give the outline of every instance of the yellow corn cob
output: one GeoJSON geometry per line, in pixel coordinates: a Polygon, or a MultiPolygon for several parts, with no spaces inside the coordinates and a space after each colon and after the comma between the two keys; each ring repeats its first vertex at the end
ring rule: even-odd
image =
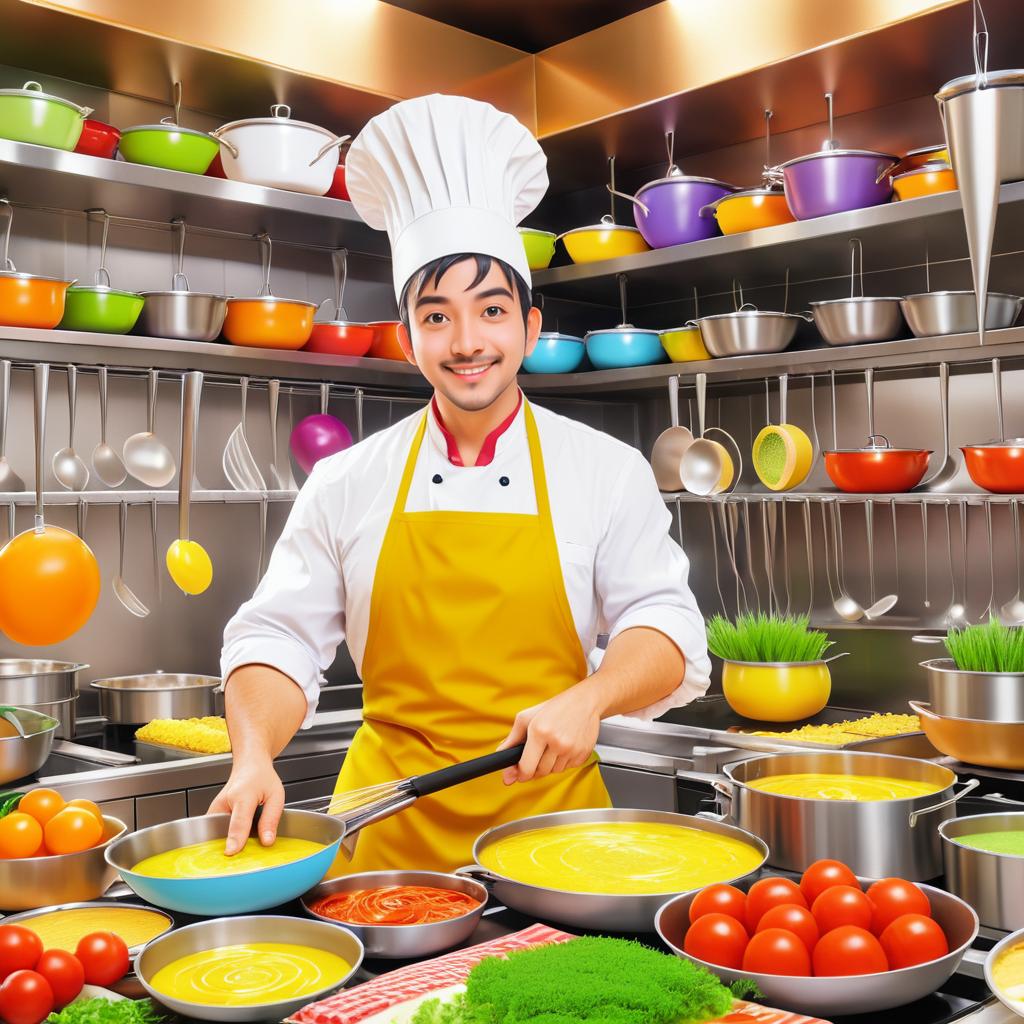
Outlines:
{"type": "Polygon", "coordinates": [[[154,720],[136,731],[136,739],[206,754],[216,754],[229,753],[231,749],[225,719],[214,716],[181,720],[165,719],[154,720]]]}

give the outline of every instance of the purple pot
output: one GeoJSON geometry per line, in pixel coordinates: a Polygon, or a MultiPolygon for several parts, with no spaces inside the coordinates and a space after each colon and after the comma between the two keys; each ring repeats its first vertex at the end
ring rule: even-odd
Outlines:
{"type": "Polygon", "coordinates": [[[737,190],[734,186],[712,179],[680,175],[675,175],[649,182],[637,192],[633,207],[635,222],[645,241],[653,248],[662,248],[700,240],[721,234],[712,210],[701,212],[702,208],[737,190]]]}
{"type": "Polygon", "coordinates": [[[315,414],[306,417],[296,424],[290,436],[290,449],[300,467],[308,474],[320,459],[344,450],[351,446],[353,441],[350,431],[342,421],[328,414],[315,414]]]}
{"type": "Polygon", "coordinates": [[[880,183],[876,179],[895,162],[896,157],[875,151],[857,150],[834,150],[812,153],[782,164],[786,200],[793,214],[799,221],[882,204],[890,199],[892,192],[891,180],[887,174],[880,183]]]}

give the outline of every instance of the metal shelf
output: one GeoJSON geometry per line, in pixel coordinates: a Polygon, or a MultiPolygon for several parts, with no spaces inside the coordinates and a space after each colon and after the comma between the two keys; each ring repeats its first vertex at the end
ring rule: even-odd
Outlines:
{"type": "MultiPolygon", "coordinates": [[[[923,262],[926,244],[933,263],[967,257],[966,237],[959,191],[941,194],[685,244],[612,260],[564,266],[533,273],[533,286],[552,298],[579,300],[614,307],[618,305],[616,273],[628,273],[631,308],[689,297],[690,289],[724,291],[735,278],[746,288],[767,284],[781,284],[786,266],[794,279],[849,275],[848,239],[855,234],[863,241],[866,265],[872,270],[915,265],[923,262]]],[[[1024,224],[1024,181],[1002,186],[995,252],[1016,249],[1024,224]]]]}
{"type": "Polygon", "coordinates": [[[40,197],[45,197],[45,204],[69,210],[103,208],[113,215],[155,221],[184,217],[191,225],[248,234],[267,231],[275,240],[331,246],[346,246],[355,251],[388,257],[389,251],[384,233],[372,230],[359,218],[350,202],[68,152],[0,139],[0,192],[14,204],[40,205],[40,197]]]}
{"type": "MultiPolygon", "coordinates": [[[[159,504],[178,504],[178,488],[168,489],[136,490],[88,490],[79,492],[63,491],[46,491],[43,495],[44,506],[75,505],[82,501],[89,505],[118,504],[122,502],[130,504],[144,504],[155,500],[159,504]]],[[[194,489],[191,496],[190,503],[258,503],[265,497],[272,502],[289,502],[294,500],[298,492],[284,490],[250,491],[194,489]]],[[[0,504],[13,504],[17,506],[35,506],[35,494],[32,490],[21,492],[0,492],[0,504]]]]}
{"type": "Polygon", "coordinates": [[[797,504],[808,498],[811,502],[834,501],[845,504],[862,504],[868,500],[885,505],[894,500],[897,504],[944,504],[947,500],[952,504],[958,504],[962,501],[970,505],[1007,504],[1014,500],[1024,499],[1024,494],[996,494],[982,491],[940,492],[918,491],[914,492],[862,494],[838,491],[803,492],[794,490],[785,492],[773,492],[765,491],[730,492],[710,497],[704,497],[682,492],[661,492],[663,500],[670,504],[678,502],[685,504],[708,503],[715,504],[770,501],[797,504]]]}

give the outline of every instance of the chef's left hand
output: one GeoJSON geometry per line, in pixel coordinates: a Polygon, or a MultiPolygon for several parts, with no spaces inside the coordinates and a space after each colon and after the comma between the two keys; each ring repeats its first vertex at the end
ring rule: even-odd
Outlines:
{"type": "Polygon", "coordinates": [[[582,766],[595,748],[600,728],[601,709],[589,679],[544,702],[519,712],[509,735],[499,746],[500,750],[525,741],[526,747],[519,764],[504,771],[503,780],[506,785],[544,777],[552,773],[582,766]]]}

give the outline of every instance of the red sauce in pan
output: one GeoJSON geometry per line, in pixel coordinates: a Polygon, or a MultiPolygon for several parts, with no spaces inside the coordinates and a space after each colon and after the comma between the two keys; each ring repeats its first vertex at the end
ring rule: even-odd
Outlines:
{"type": "Polygon", "coordinates": [[[346,923],[373,925],[412,925],[432,923],[451,919],[475,910],[481,902],[464,893],[433,887],[404,885],[340,892],[320,899],[310,905],[310,909],[316,914],[346,923]]]}

